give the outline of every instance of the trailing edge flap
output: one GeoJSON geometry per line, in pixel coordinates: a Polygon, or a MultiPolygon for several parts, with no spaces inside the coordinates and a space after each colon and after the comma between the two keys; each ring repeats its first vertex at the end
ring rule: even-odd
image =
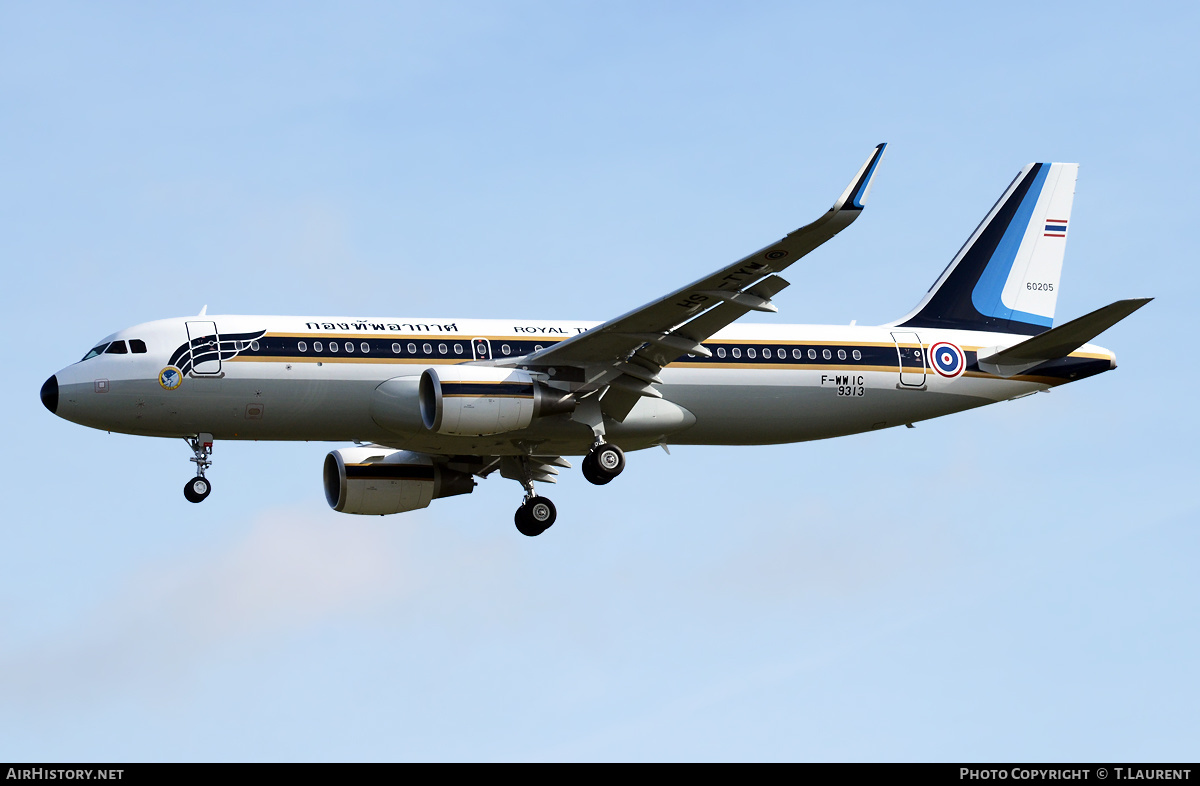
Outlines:
{"type": "Polygon", "coordinates": [[[1154,298],[1136,298],[1118,301],[1010,347],[979,350],[978,363],[981,370],[1004,377],[1014,376],[1047,361],[1065,357],[1152,300],[1154,298]]]}

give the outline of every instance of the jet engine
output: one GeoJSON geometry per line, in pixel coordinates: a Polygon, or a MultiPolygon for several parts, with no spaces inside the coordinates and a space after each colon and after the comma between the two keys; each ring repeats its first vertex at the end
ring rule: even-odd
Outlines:
{"type": "Polygon", "coordinates": [[[526,371],[492,367],[458,365],[426,369],[421,376],[419,386],[420,413],[425,428],[439,434],[459,436],[483,436],[518,430],[529,426],[534,418],[571,411],[575,402],[564,392],[557,391],[536,381],[526,371]]]}
{"type": "Polygon", "coordinates": [[[433,462],[430,456],[408,451],[371,446],[331,451],[324,462],[323,481],[328,504],[336,511],[353,514],[382,515],[409,511],[427,507],[433,499],[471,493],[475,484],[470,474],[448,469],[433,462]]]}

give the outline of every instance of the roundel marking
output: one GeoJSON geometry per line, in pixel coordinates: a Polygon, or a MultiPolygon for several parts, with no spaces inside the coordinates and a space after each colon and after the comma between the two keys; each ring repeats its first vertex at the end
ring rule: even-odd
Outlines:
{"type": "Polygon", "coordinates": [[[181,371],[177,367],[171,366],[167,366],[161,370],[158,379],[160,385],[167,390],[175,390],[179,388],[182,382],[183,376],[181,371]]]}
{"type": "Polygon", "coordinates": [[[765,254],[765,258],[769,260],[777,260],[787,256],[788,252],[785,250],[775,250],[765,254]]]}
{"type": "Polygon", "coordinates": [[[930,348],[930,356],[934,370],[943,377],[952,378],[960,376],[965,371],[965,357],[963,351],[957,346],[948,342],[937,342],[930,348]]]}

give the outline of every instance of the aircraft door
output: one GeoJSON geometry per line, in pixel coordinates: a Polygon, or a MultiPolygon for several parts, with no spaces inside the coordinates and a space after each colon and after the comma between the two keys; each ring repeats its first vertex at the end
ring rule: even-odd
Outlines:
{"type": "Polygon", "coordinates": [[[475,360],[488,360],[492,359],[490,344],[489,340],[485,338],[477,337],[472,339],[473,356],[475,360]]]}
{"type": "Polygon", "coordinates": [[[215,376],[221,374],[220,337],[214,321],[188,321],[186,325],[188,334],[192,363],[191,373],[198,376],[215,376]]]}
{"type": "Polygon", "coordinates": [[[925,384],[926,371],[925,350],[917,333],[909,332],[892,332],[892,336],[897,348],[900,376],[900,383],[901,387],[922,388],[925,384]]]}

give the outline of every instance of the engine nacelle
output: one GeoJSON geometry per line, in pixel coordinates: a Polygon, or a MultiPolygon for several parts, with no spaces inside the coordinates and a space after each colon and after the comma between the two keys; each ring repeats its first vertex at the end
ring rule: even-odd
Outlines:
{"type": "Polygon", "coordinates": [[[567,395],[535,381],[529,373],[521,370],[478,366],[458,365],[426,369],[421,376],[419,386],[420,412],[425,429],[441,434],[459,436],[483,436],[503,433],[527,428],[535,417],[571,411],[575,404],[567,395]]]}
{"type": "Polygon", "coordinates": [[[324,461],[323,482],[328,503],[336,511],[353,514],[380,515],[410,511],[427,507],[433,499],[472,492],[475,484],[470,474],[441,467],[425,454],[379,447],[362,447],[331,451],[324,461]]]}

